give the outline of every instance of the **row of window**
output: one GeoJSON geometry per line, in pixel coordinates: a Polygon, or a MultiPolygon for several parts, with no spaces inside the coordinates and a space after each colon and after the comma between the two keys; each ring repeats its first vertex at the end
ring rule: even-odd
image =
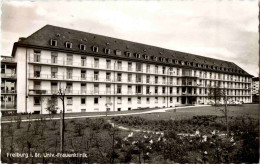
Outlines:
{"type": "MultiPolygon", "coordinates": [[[[41,105],[41,98],[39,97],[34,97],[34,105],[41,105]]],[[[67,100],[67,105],[73,105],[73,97],[68,97],[66,98],[67,100]]],[[[85,97],[81,97],[81,105],[86,105],[86,99],[85,97]]],[[[117,97],[117,104],[122,104],[122,97],[117,97]]],[[[95,97],[94,100],[94,104],[99,104],[99,97],[95,97]]],[[[106,97],[106,103],[111,103],[111,97],[106,97]]],[[[137,104],[141,104],[141,101],[142,97],[137,97],[137,104]]],[[[128,104],[132,104],[132,99],[130,96],[128,99],[128,104]]],[[[146,99],[146,103],[148,104],[150,103],[150,99],[152,98],[148,97],[146,99]]],[[[169,97],[169,102],[172,103],[173,101],[173,97],[169,97]]],[[[158,97],[155,97],[155,99],[154,103],[158,103],[158,97]]],[[[163,97],[163,99],[162,103],[166,103],[166,97],[163,97]]],[[[177,98],[177,102],[179,102],[179,98],[177,98]]],[[[58,100],[56,99],[57,100],[53,100],[56,101],[56,106],[58,100]]]]}
{"type": "MultiPolygon", "coordinates": [[[[244,71],[235,69],[222,67],[211,65],[197,63],[193,62],[185,61],[174,59],[162,57],[152,56],[146,55],[148,54],[141,55],[140,53],[134,53],[133,55],[134,57],[140,59],[142,55],[143,56],[143,59],[148,60],[158,61],[166,63],[173,63],[179,65],[191,66],[200,68],[204,68],[209,69],[223,71],[237,73],[244,73],[244,71]]],[[[53,40],[53,38],[50,42],[50,45],[53,46],[57,46],[57,40],[53,40]]],[[[72,43],[70,42],[65,42],[65,47],[68,48],[72,48],[72,43]]],[[[79,44],[79,49],[82,50],[86,50],[86,45],[82,44],[79,44]]],[[[104,53],[106,54],[110,54],[111,50],[108,48],[104,48],[104,53]]],[[[121,56],[122,54],[123,53],[119,50],[115,50],[115,54],[118,56],[121,56]]],[[[94,52],[98,52],[98,46],[92,46],[92,51],[94,52]]],[[[126,57],[131,57],[133,53],[126,51],[125,54],[126,57]]]]}

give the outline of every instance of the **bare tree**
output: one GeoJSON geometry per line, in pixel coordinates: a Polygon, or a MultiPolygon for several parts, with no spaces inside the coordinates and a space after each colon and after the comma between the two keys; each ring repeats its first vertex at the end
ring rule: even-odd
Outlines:
{"type": "Polygon", "coordinates": [[[61,151],[63,154],[64,146],[64,140],[65,124],[65,105],[66,89],[68,88],[61,88],[61,83],[60,83],[58,92],[58,96],[62,102],[63,109],[62,114],[61,129],[61,151]]]}
{"type": "Polygon", "coordinates": [[[213,87],[209,87],[208,98],[210,99],[214,99],[215,103],[215,110],[216,108],[217,100],[219,100],[223,99],[224,101],[224,110],[221,106],[220,108],[220,111],[224,114],[225,118],[226,126],[226,132],[228,137],[229,135],[228,117],[227,102],[227,89],[225,88],[221,89],[218,84],[213,87]]]}

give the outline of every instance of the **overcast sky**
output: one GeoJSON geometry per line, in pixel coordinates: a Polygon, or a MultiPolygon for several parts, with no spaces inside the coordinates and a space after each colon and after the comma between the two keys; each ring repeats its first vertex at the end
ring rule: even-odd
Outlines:
{"type": "Polygon", "coordinates": [[[258,0],[228,1],[230,0],[214,0],[196,1],[192,0],[182,1],[145,1],[141,2],[135,1],[111,1],[107,2],[103,1],[96,2],[92,1],[60,1],[54,2],[50,1],[32,2],[6,1],[2,2],[1,33],[2,35],[1,54],[10,56],[13,44],[20,37],[26,37],[47,24],[59,26],[118,38],[184,52],[235,62],[239,66],[254,76],[258,76],[258,56],[258,0]]]}

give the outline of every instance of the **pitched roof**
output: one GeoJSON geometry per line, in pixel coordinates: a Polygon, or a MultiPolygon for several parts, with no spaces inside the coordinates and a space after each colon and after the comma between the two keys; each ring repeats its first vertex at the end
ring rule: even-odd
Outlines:
{"type": "MultiPolygon", "coordinates": [[[[252,76],[246,72],[238,66],[235,63],[196,55],[167,49],[149,45],[128,41],[100,35],[80,31],[59,27],[50,25],[46,25],[28,37],[20,39],[19,41],[14,44],[17,46],[23,46],[30,45],[48,48],[67,51],[68,49],[65,46],[65,42],[71,42],[73,46],[69,50],[72,51],[79,52],[95,54],[105,54],[103,50],[105,48],[111,49],[111,53],[110,56],[116,55],[115,50],[120,50],[124,54],[125,52],[138,53],[142,56],[137,60],[148,61],[143,56],[146,55],[154,57],[155,56],[159,58],[162,57],[167,59],[171,59],[180,61],[206,65],[210,66],[210,67],[214,66],[230,69],[229,73],[235,74],[239,74],[248,76],[252,76]],[[57,46],[55,47],[50,45],[50,40],[57,40],[57,46]],[[93,45],[99,47],[99,52],[93,52],[92,49],[93,45]],[[81,50],[79,47],[80,43],[86,45],[86,50],[81,50]],[[236,70],[236,72],[231,70],[236,70]]],[[[136,59],[133,54],[130,58],[136,59]]],[[[120,56],[117,58],[123,57],[127,57],[124,55],[120,56]]],[[[162,64],[164,63],[158,60],[157,62],[162,64]]],[[[216,69],[211,71],[217,71],[216,69]]],[[[174,63],[171,64],[174,65],[174,63]]]]}

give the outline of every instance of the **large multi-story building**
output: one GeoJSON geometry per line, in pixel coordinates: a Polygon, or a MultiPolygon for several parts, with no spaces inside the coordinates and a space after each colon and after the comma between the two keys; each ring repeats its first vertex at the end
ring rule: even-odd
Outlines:
{"type": "Polygon", "coordinates": [[[255,103],[259,103],[259,77],[253,77],[252,80],[252,102],[255,103]]]}
{"type": "MultiPolygon", "coordinates": [[[[12,54],[12,60],[11,64],[16,68],[16,76],[13,83],[18,85],[13,87],[15,91],[13,95],[17,101],[17,112],[25,112],[46,113],[47,100],[60,89],[65,90],[66,95],[65,100],[66,112],[78,112],[105,111],[108,109],[112,111],[129,110],[141,108],[172,107],[180,105],[195,104],[205,104],[209,103],[208,94],[209,87],[218,87],[226,91],[227,96],[229,100],[240,101],[247,103],[252,102],[251,89],[252,76],[232,62],[225,61],[181,52],[166,49],[104,36],[79,31],[48,25],[47,25],[26,38],[20,38],[18,42],[14,43],[12,54]]],[[[62,102],[59,98],[57,105],[62,110],[62,102]]]]}

